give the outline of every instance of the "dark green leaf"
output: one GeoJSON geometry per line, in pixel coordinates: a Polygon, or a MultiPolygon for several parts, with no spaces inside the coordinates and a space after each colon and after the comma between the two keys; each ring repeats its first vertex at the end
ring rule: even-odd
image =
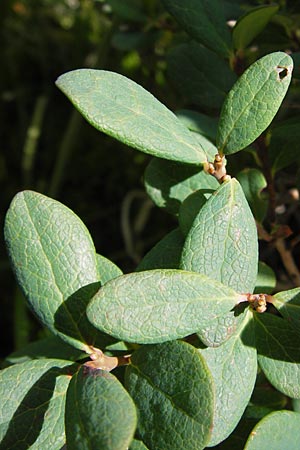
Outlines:
{"type": "Polygon", "coordinates": [[[29,361],[9,367],[0,372],[1,419],[0,424],[0,450],[16,449],[21,450],[26,449],[39,450],[43,449],[60,450],[65,443],[64,424],[65,399],[66,393],[74,368],[69,361],[50,359],[29,361]]]}
{"type": "Polygon", "coordinates": [[[299,350],[300,342],[300,335],[294,331],[288,321],[274,315],[265,313],[266,314],[254,314],[255,322],[256,344],[257,350],[259,355],[258,360],[261,368],[272,385],[281,392],[293,398],[300,398],[300,354],[299,350]]]}
{"type": "Polygon", "coordinates": [[[300,288],[296,288],[294,289],[277,293],[273,298],[274,306],[279,310],[281,315],[288,320],[291,325],[293,326],[296,331],[300,332],[300,288]]]}
{"type": "Polygon", "coordinates": [[[138,272],[146,270],[159,269],[177,269],[179,268],[182,249],[183,248],[184,240],[182,233],[178,227],[176,229],[167,234],[164,238],[160,241],[147,253],[139,264],[136,269],[138,272]]]}
{"type": "Polygon", "coordinates": [[[177,111],[176,115],[187,128],[194,132],[196,132],[207,138],[213,142],[215,142],[216,138],[218,123],[217,118],[206,115],[205,114],[190,110],[186,110],[182,109],[177,111]]]}
{"type": "Polygon", "coordinates": [[[147,22],[147,15],[143,13],[141,8],[140,3],[134,0],[126,0],[126,3],[122,0],[107,0],[107,3],[112,7],[112,12],[121,18],[127,21],[140,22],[147,22]]]}
{"type": "Polygon", "coordinates": [[[292,60],[293,58],[294,66],[293,77],[300,79],[300,52],[296,52],[291,54],[292,60]]]}
{"type": "Polygon", "coordinates": [[[15,196],[7,213],[5,225],[5,237],[14,272],[27,300],[41,322],[55,334],[77,348],[89,351],[89,346],[94,344],[97,331],[88,322],[85,315],[86,303],[99,287],[97,283],[99,279],[95,249],[88,231],[79,218],[70,210],[60,203],[40,194],[30,191],[23,191],[15,196]]]}
{"type": "Polygon", "coordinates": [[[131,80],[119,74],[107,71],[90,69],[80,69],[61,75],[55,84],[62,90],[91,125],[103,132],[137,149],[161,158],[180,161],[187,163],[200,165],[206,161],[205,154],[189,130],[178,120],[176,116],[146,90],[131,80]]]}
{"type": "Polygon", "coordinates": [[[255,37],[261,33],[271,19],[274,14],[278,11],[279,7],[278,5],[264,5],[252,9],[244,15],[240,17],[235,26],[232,34],[233,44],[236,49],[241,50],[245,48],[252,42],[255,37]]]}
{"type": "Polygon", "coordinates": [[[164,209],[173,214],[177,214],[180,206],[184,199],[197,190],[202,189],[209,192],[218,188],[219,184],[216,179],[197,167],[193,167],[186,165],[154,158],[147,167],[145,173],[145,187],[148,194],[156,205],[164,209]]]}
{"type": "Polygon", "coordinates": [[[217,138],[217,145],[221,153],[228,154],[234,153],[244,148],[250,144],[268,127],[278,110],[283,100],[289,86],[291,78],[293,66],[293,62],[290,56],[282,52],[275,52],[263,57],[250,66],[238,80],[229,93],[224,103],[221,113],[217,138]]]}
{"type": "Polygon", "coordinates": [[[181,0],[163,0],[163,3],[166,8],[175,18],[182,27],[192,37],[212,50],[222,56],[229,56],[231,45],[231,38],[225,19],[223,2],[219,0],[185,0],[184,2],[181,0]]]}
{"type": "Polygon", "coordinates": [[[200,210],[204,205],[211,194],[201,190],[199,190],[189,195],[183,202],[180,207],[179,212],[179,218],[178,216],[180,228],[183,234],[186,236],[190,230],[195,219],[199,213],[200,210]]]}
{"type": "Polygon", "coordinates": [[[270,130],[270,142],[268,150],[270,162],[272,166],[272,170],[274,173],[294,163],[295,161],[300,160],[299,151],[300,153],[300,136],[299,127],[300,117],[296,116],[280,123],[279,123],[270,130]]]}
{"type": "Polygon", "coordinates": [[[251,396],[255,383],[257,372],[257,357],[254,345],[254,334],[250,323],[251,313],[250,317],[246,317],[240,330],[222,345],[216,348],[207,348],[200,351],[206,362],[214,380],[216,389],[215,398],[214,414],[212,435],[208,446],[214,446],[221,442],[229,436],[238,424],[251,396]]]}
{"type": "Polygon", "coordinates": [[[276,285],[276,279],[274,271],[267,265],[263,262],[259,261],[258,264],[258,271],[255,289],[253,293],[261,293],[270,294],[273,292],[276,285]]]}
{"type": "Polygon", "coordinates": [[[271,448],[274,450],[298,450],[300,447],[300,414],[295,412],[282,410],[274,412],[268,415],[257,424],[251,432],[244,449],[247,450],[261,450],[271,448]]]}
{"type": "Polygon", "coordinates": [[[251,168],[247,168],[238,173],[237,179],[241,185],[252,212],[255,218],[258,222],[262,222],[266,214],[268,204],[267,199],[262,197],[261,192],[267,185],[265,178],[261,171],[257,169],[251,168]]]}
{"type": "Polygon", "coordinates": [[[220,109],[228,91],[230,90],[236,80],[236,76],[230,69],[227,63],[217,55],[196,42],[190,42],[192,43],[182,44],[172,49],[167,55],[168,71],[169,76],[181,94],[187,99],[189,103],[203,107],[220,109]]]}
{"type": "Polygon", "coordinates": [[[136,404],[139,412],[138,432],[142,439],[149,448],[159,450],[201,450],[206,446],[211,432],[214,394],[211,376],[204,360],[196,349],[187,343],[176,341],[163,344],[144,346],[132,355],[131,363],[126,372],[126,385],[136,404]]]}
{"type": "Polygon", "coordinates": [[[128,274],[111,281],[104,285],[93,298],[87,309],[87,315],[92,324],[111,335],[127,342],[144,343],[157,343],[179,338],[186,336],[202,329],[210,322],[229,311],[238,303],[239,295],[229,288],[220,283],[200,274],[178,270],[159,270],[155,270],[128,274]]]}
{"type": "Polygon", "coordinates": [[[135,431],[137,419],[135,406],[130,396],[116,377],[108,372],[83,366],[72,378],[67,392],[66,405],[66,430],[67,446],[68,450],[127,450],[135,431]]]}
{"type": "Polygon", "coordinates": [[[100,279],[102,285],[106,283],[108,281],[122,275],[123,273],[121,269],[111,261],[103,256],[98,254],[97,255],[97,263],[98,271],[100,279]]]}

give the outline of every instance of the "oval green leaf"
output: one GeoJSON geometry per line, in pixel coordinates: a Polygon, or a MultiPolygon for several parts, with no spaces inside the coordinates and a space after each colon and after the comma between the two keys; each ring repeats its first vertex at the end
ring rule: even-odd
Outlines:
{"type": "Polygon", "coordinates": [[[250,66],[238,80],[233,87],[227,96],[222,109],[219,125],[217,139],[217,146],[221,154],[229,154],[234,153],[244,148],[250,144],[268,127],[278,110],[282,102],[290,84],[293,66],[293,62],[290,56],[282,52],[275,52],[263,57],[250,66]]]}
{"type": "Polygon", "coordinates": [[[128,274],[111,281],[101,288],[91,301],[87,309],[88,318],[94,326],[102,331],[127,342],[144,343],[157,343],[184,337],[198,331],[208,323],[214,320],[219,316],[231,310],[238,302],[239,295],[234,291],[218,282],[210,279],[204,275],[178,270],[159,270],[155,270],[128,274]]]}
{"type": "Polygon", "coordinates": [[[244,450],[261,450],[269,448],[273,450],[298,450],[300,447],[300,414],[296,412],[283,410],[274,412],[268,415],[264,418],[255,426],[250,435],[244,448],[244,450]]]}
{"type": "Polygon", "coordinates": [[[117,139],[126,144],[144,152],[162,158],[180,161],[191,164],[200,165],[207,160],[204,152],[189,130],[180,122],[174,114],[147,91],[133,81],[119,74],[107,71],[90,69],[79,69],[64,74],[59,77],[56,83],[90,124],[99,130],[117,139]]]}
{"type": "Polygon", "coordinates": [[[29,361],[12,366],[0,372],[1,417],[0,422],[0,450],[19,449],[26,449],[39,450],[43,449],[60,450],[65,443],[64,419],[66,391],[72,375],[75,369],[71,362],[54,359],[29,361]]]}
{"type": "Polygon", "coordinates": [[[94,294],[99,287],[96,255],[93,243],[89,233],[82,221],[69,209],[57,201],[35,192],[29,191],[23,191],[16,195],[11,204],[6,216],[5,225],[5,238],[8,251],[16,277],[31,307],[42,323],[61,338],[77,348],[89,351],[88,346],[94,344],[97,332],[88,321],[85,314],[86,303],[94,294]]]}
{"type": "Polygon", "coordinates": [[[232,34],[233,44],[236,49],[241,50],[247,47],[253,40],[257,36],[262,32],[275,13],[278,11],[279,7],[278,5],[265,5],[252,9],[241,17],[239,19],[233,29],[232,34]]]}
{"type": "Polygon", "coordinates": [[[126,371],[125,383],[136,404],[139,414],[138,432],[142,439],[149,448],[159,450],[201,450],[206,446],[211,432],[214,395],[212,378],[204,360],[196,349],[185,342],[174,341],[163,344],[144,346],[132,355],[131,364],[126,371]]]}
{"type": "Polygon", "coordinates": [[[176,115],[185,126],[190,130],[198,133],[205,137],[215,143],[216,138],[218,123],[217,118],[206,115],[205,114],[190,110],[183,109],[176,111],[176,115]]]}
{"type": "Polygon", "coordinates": [[[224,57],[228,57],[230,52],[231,44],[231,38],[225,19],[223,2],[219,0],[185,0],[184,2],[181,0],[163,0],[164,7],[169,11],[188,34],[202,44],[224,57]]]}
{"type": "Polygon", "coordinates": [[[67,446],[68,450],[126,450],[133,438],[136,426],[137,419],[135,406],[129,394],[115,376],[108,372],[83,366],[72,378],[67,392],[65,417],[67,446]]]}
{"type": "Polygon", "coordinates": [[[268,204],[267,199],[262,197],[261,193],[263,189],[267,187],[267,183],[265,178],[262,172],[257,169],[251,168],[247,168],[238,173],[237,179],[241,185],[252,212],[256,220],[261,223],[265,217],[267,210],[268,204]]]}
{"type": "Polygon", "coordinates": [[[111,261],[103,256],[99,254],[96,255],[97,261],[97,265],[98,269],[99,277],[100,280],[102,285],[111,280],[123,274],[122,270],[115,264],[111,261]]]}

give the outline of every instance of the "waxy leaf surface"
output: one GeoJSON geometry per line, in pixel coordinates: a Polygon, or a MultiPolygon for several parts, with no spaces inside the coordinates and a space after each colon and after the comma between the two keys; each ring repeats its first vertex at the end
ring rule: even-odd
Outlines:
{"type": "Polygon", "coordinates": [[[146,190],[148,194],[156,205],[173,214],[178,214],[180,204],[191,194],[196,190],[203,189],[209,193],[218,188],[219,184],[216,179],[198,168],[174,162],[154,158],[146,168],[144,181],[146,190]]]}
{"type": "Polygon", "coordinates": [[[144,442],[150,449],[163,450],[201,450],[206,446],[211,432],[214,395],[212,378],[204,360],[196,349],[187,343],[176,341],[157,345],[143,346],[131,356],[131,364],[126,371],[125,383],[136,404],[139,415],[138,432],[144,442]]]}
{"type": "Polygon", "coordinates": [[[116,377],[108,372],[83,366],[72,378],[67,392],[66,405],[66,429],[67,449],[72,450],[127,450],[135,431],[137,419],[135,406],[130,396],[123,386],[116,377]]]}
{"type": "Polygon", "coordinates": [[[103,256],[98,254],[97,255],[97,265],[98,269],[99,277],[100,280],[102,285],[106,283],[108,281],[122,275],[123,273],[121,269],[111,261],[103,256]]]}
{"type": "Polygon", "coordinates": [[[228,56],[230,52],[231,40],[224,13],[224,6],[222,1],[218,0],[185,0],[184,2],[181,0],[163,0],[163,3],[166,8],[174,17],[186,32],[192,37],[212,50],[222,56],[228,56]]]}
{"type": "Polygon", "coordinates": [[[89,233],[85,226],[77,216],[64,205],[43,195],[30,191],[23,191],[16,195],[11,204],[6,217],[5,226],[5,237],[8,251],[16,277],[31,307],[41,322],[53,332],[72,345],[80,349],[88,350],[87,346],[95,343],[97,332],[88,321],[85,314],[85,309],[87,302],[99,287],[96,255],[93,243],[89,233]]]}
{"type": "Polygon", "coordinates": [[[252,42],[254,38],[262,32],[274,14],[278,11],[279,7],[278,5],[265,5],[253,9],[249,11],[239,19],[233,29],[232,36],[234,47],[239,50],[245,48],[252,42]]]}
{"type": "Polygon", "coordinates": [[[238,301],[239,295],[229,288],[203,275],[179,270],[159,270],[155,270],[128,274],[111,281],[101,288],[91,301],[87,309],[88,318],[95,327],[115,337],[128,342],[143,343],[157,343],[184,337],[197,331],[213,320],[231,310],[238,301]]]}
{"type": "Polygon", "coordinates": [[[277,411],[270,414],[265,417],[255,426],[250,435],[244,448],[246,450],[260,450],[270,448],[273,450],[298,450],[300,447],[300,414],[296,412],[282,410],[284,411],[277,411]]]}
{"type": "Polygon", "coordinates": [[[21,450],[29,448],[33,450],[49,449],[54,450],[60,450],[65,443],[64,420],[66,391],[74,369],[71,362],[53,359],[29,361],[6,368],[0,372],[0,391],[1,403],[0,426],[0,450],[16,449],[21,450]]]}
{"type": "Polygon", "coordinates": [[[56,83],[91,125],[103,132],[130,146],[149,154],[162,158],[180,161],[187,163],[199,165],[206,161],[205,154],[191,133],[177,118],[174,114],[147,91],[133,81],[119,74],[107,71],[91,69],[79,69],[64,74],[59,77],[56,83]]]}
{"type": "Polygon", "coordinates": [[[288,321],[274,315],[273,314],[254,314],[255,326],[256,344],[258,355],[258,361],[261,368],[272,385],[281,392],[292,398],[300,398],[300,335],[293,328],[288,321]]]}
{"type": "Polygon", "coordinates": [[[208,446],[214,446],[226,439],[233,431],[240,420],[252,394],[257,374],[257,359],[256,350],[254,346],[254,335],[253,330],[246,315],[243,326],[239,332],[234,335],[222,345],[216,348],[199,349],[206,362],[215,382],[215,400],[213,425],[212,435],[208,446]]]}
{"type": "Polygon", "coordinates": [[[217,138],[217,146],[222,154],[229,154],[234,153],[244,148],[254,141],[270,124],[278,110],[284,98],[290,83],[293,66],[293,62],[290,56],[282,52],[275,52],[263,57],[250,66],[237,81],[227,96],[222,108],[217,138]]]}

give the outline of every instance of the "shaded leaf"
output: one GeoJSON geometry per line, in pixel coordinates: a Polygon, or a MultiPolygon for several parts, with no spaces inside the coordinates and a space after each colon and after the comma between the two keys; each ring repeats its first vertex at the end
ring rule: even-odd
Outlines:
{"type": "Polygon", "coordinates": [[[90,69],[79,69],[64,74],[59,77],[56,83],[90,124],[102,132],[114,137],[122,142],[146,153],[159,157],[199,165],[206,161],[206,156],[190,131],[178,120],[176,116],[146,90],[131,80],[119,74],[107,71],[90,69]]]}
{"type": "Polygon", "coordinates": [[[278,110],[284,98],[290,83],[293,66],[293,62],[290,56],[282,52],[275,52],[263,57],[250,66],[237,81],[227,96],[222,108],[217,138],[217,145],[221,153],[228,154],[234,153],[244,148],[250,144],[268,127],[278,110]]]}
{"type": "Polygon", "coordinates": [[[218,119],[214,117],[211,117],[202,113],[190,110],[183,109],[176,111],[176,115],[186,127],[192,131],[200,134],[215,143],[216,138],[218,123],[218,119]]]}
{"type": "Polygon", "coordinates": [[[96,255],[93,243],[88,231],[79,218],[69,209],[57,201],[32,191],[23,191],[15,196],[6,215],[5,228],[5,239],[15,275],[31,307],[42,323],[64,340],[78,348],[89,352],[88,346],[95,342],[97,331],[88,322],[85,315],[85,305],[98,287],[98,275],[96,255]]]}
{"type": "Polygon", "coordinates": [[[147,22],[147,16],[142,10],[139,3],[133,0],[128,0],[125,2],[121,0],[107,0],[107,2],[111,7],[114,14],[127,21],[134,22],[147,22]]]}
{"type": "Polygon", "coordinates": [[[258,270],[256,284],[255,288],[254,293],[263,293],[270,294],[273,292],[276,285],[276,279],[274,271],[268,266],[268,265],[261,261],[259,261],[258,264],[258,270]]]}
{"type": "Polygon", "coordinates": [[[258,353],[258,361],[264,373],[272,385],[281,392],[293,398],[300,398],[300,354],[299,349],[300,341],[300,337],[289,324],[286,320],[271,314],[254,314],[255,322],[256,345],[258,353]]]}
{"type": "Polygon", "coordinates": [[[160,450],[201,450],[206,446],[211,432],[214,394],[212,378],[204,360],[194,347],[184,342],[174,341],[158,345],[143,346],[131,356],[131,364],[126,371],[126,385],[136,404],[139,414],[138,432],[146,446],[160,450]]]}
{"type": "Polygon", "coordinates": [[[238,173],[237,179],[241,185],[252,212],[255,218],[258,222],[262,222],[265,217],[267,211],[268,203],[266,198],[263,198],[261,194],[263,189],[267,187],[267,183],[265,178],[261,171],[257,169],[251,168],[247,168],[238,173]]]}
{"type": "Polygon", "coordinates": [[[278,5],[264,5],[256,8],[251,9],[245,14],[239,18],[232,32],[232,36],[233,42],[234,47],[239,50],[245,49],[253,40],[257,36],[262,32],[275,13],[278,11],[279,7],[278,5]]]}
{"type": "Polygon", "coordinates": [[[182,249],[183,248],[184,240],[182,233],[178,227],[165,236],[147,253],[139,264],[136,269],[137,272],[148,270],[157,269],[177,269],[179,268],[182,249]]]}
{"type": "Polygon", "coordinates": [[[0,450],[6,450],[13,449],[24,450],[29,448],[33,450],[47,449],[60,450],[65,443],[64,424],[65,398],[68,385],[75,367],[69,361],[65,361],[53,359],[29,361],[9,367],[0,372],[1,419],[0,424],[0,450]]]}
{"type": "Polygon", "coordinates": [[[98,254],[96,255],[97,259],[97,263],[98,271],[100,279],[102,285],[106,283],[108,281],[122,275],[123,273],[121,269],[118,266],[108,259],[101,255],[98,254]]]}
{"type": "Polygon", "coordinates": [[[180,0],[162,0],[165,7],[174,17],[182,27],[189,35],[209,48],[222,56],[229,56],[231,45],[231,37],[226,22],[223,3],[219,0],[186,0],[183,2],[180,0]]]}
{"type": "Polygon", "coordinates": [[[227,93],[231,88],[236,80],[236,76],[230,69],[227,63],[215,53],[195,42],[191,42],[176,46],[167,54],[168,74],[181,94],[192,104],[206,107],[220,109],[227,93]]]}
{"type": "Polygon", "coordinates": [[[211,194],[203,192],[200,190],[189,195],[183,202],[180,207],[179,212],[179,224],[183,234],[186,236],[190,230],[195,219],[199,213],[200,210],[204,205],[211,194]]]}
{"type": "Polygon", "coordinates": [[[270,443],[273,450],[298,450],[300,446],[300,414],[295,412],[282,410],[274,412],[268,415],[255,426],[248,439],[244,450],[261,450],[265,448],[270,448],[270,443]]]}
{"type": "Polygon", "coordinates": [[[254,334],[250,323],[251,313],[245,318],[242,329],[228,340],[222,345],[216,348],[211,348],[199,349],[207,364],[215,383],[215,402],[212,435],[209,442],[209,446],[214,446],[226,439],[233,431],[240,420],[249,401],[254,387],[257,373],[257,359],[256,350],[254,346],[254,334]]]}
{"type": "Polygon", "coordinates": [[[186,336],[200,330],[208,323],[229,311],[238,303],[239,295],[229,288],[203,275],[179,270],[155,270],[128,274],[111,281],[104,285],[93,298],[87,309],[88,319],[100,330],[127,342],[144,343],[157,343],[179,338],[186,336]]]}
{"type": "Polygon", "coordinates": [[[115,376],[108,372],[83,366],[72,378],[67,392],[66,405],[66,429],[67,447],[71,450],[127,450],[135,431],[137,419],[135,406],[129,394],[115,376]]]}
{"type": "Polygon", "coordinates": [[[296,288],[291,290],[280,292],[273,296],[273,302],[275,307],[279,310],[281,315],[288,320],[289,323],[293,326],[296,331],[300,332],[300,288],[296,288]]]}
{"type": "Polygon", "coordinates": [[[270,131],[270,137],[269,135],[270,142],[268,150],[269,157],[273,173],[275,173],[280,170],[291,165],[296,161],[300,159],[299,156],[300,147],[299,143],[300,139],[299,125],[300,119],[299,115],[275,125],[270,131]]]}
{"type": "Polygon", "coordinates": [[[294,66],[293,77],[300,79],[300,52],[295,52],[291,54],[292,60],[293,58],[294,66]]]}
{"type": "Polygon", "coordinates": [[[184,199],[197,190],[202,189],[209,192],[218,188],[219,184],[216,179],[205,172],[194,167],[174,162],[153,158],[146,169],[144,182],[146,190],[148,194],[156,205],[173,214],[177,214],[180,206],[184,199]]]}

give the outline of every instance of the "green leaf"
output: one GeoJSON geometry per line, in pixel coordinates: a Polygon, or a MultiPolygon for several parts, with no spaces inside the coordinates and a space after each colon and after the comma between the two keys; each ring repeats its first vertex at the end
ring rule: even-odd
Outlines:
{"type": "Polygon", "coordinates": [[[263,57],[250,66],[238,80],[229,93],[224,103],[221,113],[217,138],[217,145],[221,153],[226,154],[234,153],[244,148],[250,144],[268,127],[278,110],[284,98],[290,83],[293,66],[293,62],[290,56],[282,52],[275,52],[263,57]]]}
{"type": "Polygon", "coordinates": [[[212,436],[209,442],[209,446],[214,446],[226,439],[233,431],[240,420],[249,401],[254,387],[257,373],[257,359],[256,350],[254,346],[254,334],[249,322],[250,313],[244,321],[243,326],[239,332],[234,335],[222,345],[217,348],[211,348],[199,349],[207,364],[215,383],[215,400],[212,436]]]}
{"type": "Polygon", "coordinates": [[[65,443],[64,422],[65,399],[66,393],[74,368],[69,361],[50,359],[29,361],[9,367],[0,372],[1,417],[0,422],[0,450],[16,449],[20,450],[29,448],[33,450],[49,449],[54,450],[60,450],[65,443]]]}
{"type": "Polygon", "coordinates": [[[134,400],[139,412],[138,432],[142,439],[149,448],[159,450],[201,450],[206,446],[211,432],[214,394],[212,379],[204,360],[196,349],[185,342],[174,341],[158,345],[143,346],[131,356],[131,365],[127,367],[125,382],[128,389],[134,400]]]}
{"type": "Polygon", "coordinates": [[[299,143],[300,139],[299,125],[300,117],[296,116],[292,118],[279,123],[270,130],[269,136],[270,142],[268,150],[269,158],[273,173],[275,173],[284,168],[289,166],[300,159],[299,155],[300,149],[299,143]]]}
{"type": "Polygon", "coordinates": [[[204,275],[178,270],[157,270],[141,272],[125,275],[109,282],[101,288],[91,301],[87,309],[88,318],[95,327],[111,335],[127,342],[144,343],[157,343],[184,337],[197,331],[206,326],[210,322],[229,311],[238,303],[239,295],[229,288],[214,280],[210,279],[204,275]]]}
{"type": "Polygon", "coordinates": [[[154,158],[147,167],[145,173],[145,187],[148,194],[156,205],[173,214],[178,214],[179,208],[184,199],[197,190],[203,189],[209,192],[218,188],[219,184],[216,179],[205,172],[195,167],[173,162],[154,158]]]}
{"type": "Polygon", "coordinates": [[[93,243],[88,231],[79,218],[64,205],[43,195],[30,191],[23,191],[16,195],[11,204],[6,217],[5,226],[5,237],[8,251],[16,277],[31,307],[41,322],[57,335],[70,344],[85,351],[89,351],[89,345],[93,345],[98,333],[87,320],[85,313],[86,304],[99,287],[96,255],[93,243]]]}
{"type": "Polygon", "coordinates": [[[216,138],[218,123],[217,118],[206,115],[195,111],[183,109],[176,111],[176,115],[185,126],[192,131],[200,134],[215,143],[216,138]]]}
{"type": "Polygon", "coordinates": [[[296,331],[300,332],[300,288],[296,288],[291,290],[280,292],[273,296],[273,302],[275,307],[279,310],[281,315],[293,326],[296,331]]]}
{"type": "Polygon", "coordinates": [[[168,75],[179,91],[186,99],[191,104],[212,109],[220,109],[228,91],[230,90],[237,78],[235,74],[230,69],[227,63],[215,53],[195,42],[190,42],[174,47],[167,55],[168,75]]]}
{"type": "Polygon", "coordinates": [[[147,15],[143,13],[139,3],[134,0],[128,0],[125,2],[122,0],[107,0],[107,2],[111,7],[114,14],[127,21],[134,22],[147,22],[147,15]]]}
{"type": "Polygon", "coordinates": [[[180,161],[191,164],[200,165],[206,161],[205,154],[189,130],[183,126],[176,116],[146,90],[131,80],[119,74],[107,71],[90,69],[80,69],[66,73],[59,77],[56,83],[90,124],[102,132],[114,137],[122,142],[146,153],[162,158],[180,161]]]}
{"type": "Polygon", "coordinates": [[[148,450],[147,448],[142,441],[136,439],[135,438],[132,442],[130,447],[129,450],[148,450]]]}
{"type": "Polygon", "coordinates": [[[260,450],[270,448],[271,445],[272,450],[298,450],[300,447],[300,414],[295,412],[282,410],[274,412],[268,415],[257,424],[251,432],[244,449],[247,450],[260,450]]]}
{"type": "Polygon", "coordinates": [[[258,254],[256,225],[240,185],[236,179],[232,179],[224,183],[214,192],[201,209],[192,226],[187,236],[183,250],[181,265],[183,269],[201,273],[218,280],[236,290],[240,292],[252,292],[256,283],[258,254]]]}
{"type": "Polygon", "coordinates": [[[232,34],[233,44],[236,49],[241,50],[246,48],[253,40],[257,36],[262,32],[275,13],[278,11],[279,7],[278,5],[264,5],[252,9],[244,15],[240,17],[233,29],[232,34]]]}
{"type": "Polygon", "coordinates": [[[300,354],[299,349],[300,341],[300,337],[289,324],[288,321],[274,315],[273,314],[254,314],[255,322],[256,344],[259,357],[258,358],[259,365],[272,385],[281,392],[293,398],[300,398],[300,354]]]}
{"type": "Polygon", "coordinates": [[[174,17],[182,27],[189,35],[215,52],[223,56],[228,57],[230,52],[231,44],[231,38],[225,19],[223,2],[219,0],[185,0],[184,2],[181,0],[162,0],[165,7],[174,17]]]}
{"type": "Polygon", "coordinates": [[[300,79],[300,52],[295,52],[291,54],[292,60],[293,58],[294,66],[293,77],[297,79],[300,79]]]}
{"type": "Polygon", "coordinates": [[[262,222],[265,217],[267,210],[268,203],[266,198],[262,197],[261,193],[264,188],[266,188],[267,184],[266,180],[262,172],[257,169],[251,168],[247,168],[238,173],[237,179],[241,185],[252,212],[255,218],[258,222],[262,222]]]}
{"type": "Polygon", "coordinates": [[[72,361],[76,361],[76,360],[86,356],[86,354],[81,351],[74,348],[63,341],[56,336],[52,336],[31,343],[7,356],[4,362],[5,366],[22,363],[28,361],[36,359],[59,359],[72,361]]]}
{"type": "Polygon", "coordinates": [[[258,263],[258,271],[255,289],[253,293],[261,293],[270,294],[274,291],[276,284],[276,279],[274,271],[266,264],[264,262],[260,261],[258,263]]]}
{"type": "Polygon", "coordinates": [[[102,285],[111,280],[123,274],[122,270],[110,260],[99,254],[96,255],[97,259],[97,263],[98,271],[100,279],[102,285]]]}
{"type": "Polygon", "coordinates": [[[183,202],[180,207],[179,212],[179,223],[182,233],[186,236],[190,230],[192,226],[195,219],[199,213],[200,210],[204,205],[211,194],[201,190],[199,190],[189,195],[183,202]]]}
{"type": "Polygon", "coordinates": [[[178,269],[179,267],[182,249],[184,243],[184,239],[182,233],[178,227],[168,234],[161,240],[147,253],[139,264],[136,269],[137,272],[148,270],[157,269],[178,269]]]}
{"type": "Polygon", "coordinates": [[[108,372],[98,369],[93,369],[84,365],[72,378],[67,392],[66,405],[66,415],[65,419],[66,427],[67,448],[71,450],[126,450],[133,438],[136,426],[137,419],[135,406],[130,396],[116,377],[108,372]]]}

